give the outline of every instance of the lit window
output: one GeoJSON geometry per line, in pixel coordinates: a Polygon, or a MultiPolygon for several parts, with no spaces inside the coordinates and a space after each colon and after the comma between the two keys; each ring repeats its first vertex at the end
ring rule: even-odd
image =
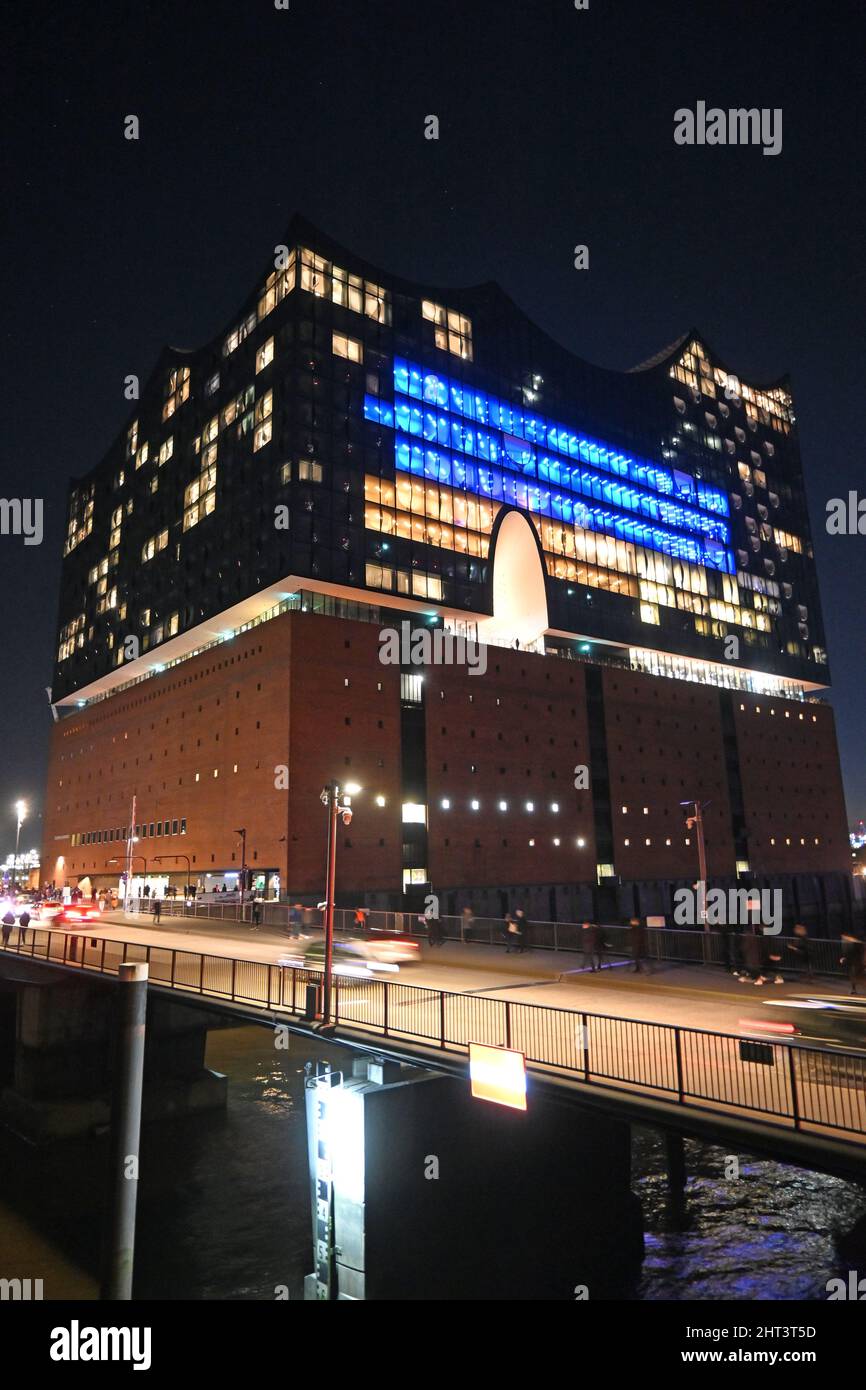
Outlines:
{"type": "Polygon", "coordinates": [[[502,799],[499,803],[499,807],[500,811],[507,811],[507,802],[502,799]]]}
{"type": "Polygon", "coordinates": [[[441,801],[441,807],[444,811],[450,809],[451,804],[449,798],[443,798],[441,801]]]}
{"type": "Polygon", "coordinates": [[[272,433],[273,391],[268,391],[255,405],[255,429],[253,443],[253,450],[257,451],[271,441],[272,433]]]}
{"type": "Polygon", "coordinates": [[[472,800],[470,804],[473,811],[478,811],[480,808],[480,804],[478,800],[472,800]]]}
{"type": "Polygon", "coordinates": [[[434,340],[436,346],[471,362],[473,356],[472,341],[472,324],[469,318],[432,301],[426,300],[422,302],[422,316],[434,324],[434,340]]]}
{"type": "Polygon", "coordinates": [[[256,356],[256,374],[264,369],[273,360],[274,354],[274,338],[270,337],[258,350],[256,356]]]}
{"type": "Polygon", "coordinates": [[[306,481],[320,484],[323,480],[323,465],[308,458],[301,458],[298,462],[298,476],[300,481],[306,481]]]}
{"type": "Polygon", "coordinates": [[[332,336],[332,350],[334,354],[359,364],[363,359],[363,347],[360,341],[335,332],[332,336]]]}
{"type": "Polygon", "coordinates": [[[403,803],[402,810],[402,820],[404,824],[426,824],[426,805],[415,803],[403,803]]]}

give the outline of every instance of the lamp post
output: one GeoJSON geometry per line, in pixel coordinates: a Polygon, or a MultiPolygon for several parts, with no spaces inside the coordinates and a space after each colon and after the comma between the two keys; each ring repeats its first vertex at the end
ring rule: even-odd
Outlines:
{"type": "Polygon", "coordinates": [[[706,896],[707,866],[704,832],[703,811],[712,803],[696,800],[679,802],[682,807],[694,807],[694,813],[686,818],[686,826],[690,829],[695,828],[697,839],[699,866],[698,897],[698,917],[703,926],[705,931],[709,930],[707,919],[706,896]]]}
{"type": "Polygon", "coordinates": [[[20,831],[27,814],[27,805],[23,800],[19,799],[15,804],[16,818],[17,816],[15,851],[12,869],[12,889],[14,890],[17,879],[17,866],[19,851],[20,835],[20,831]]]}
{"type": "Polygon", "coordinates": [[[236,829],[235,833],[241,837],[242,843],[242,860],[240,884],[240,920],[243,921],[243,915],[244,899],[246,879],[246,827],[236,829]]]}
{"type": "Polygon", "coordinates": [[[329,1027],[331,1022],[332,977],[333,973],[333,936],[336,860],[337,821],[340,816],[347,827],[352,821],[351,796],[362,789],[356,783],[349,783],[341,790],[339,783],[333,781],[327,783],[320,794],[320,800],[328,809],[327,863],[325,909],[325,949],[322,1027],[329,1027]]]}

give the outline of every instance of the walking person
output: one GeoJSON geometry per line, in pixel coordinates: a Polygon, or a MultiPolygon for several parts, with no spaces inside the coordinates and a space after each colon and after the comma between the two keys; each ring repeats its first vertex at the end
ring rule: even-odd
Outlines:
{"type": "Polygon", "coordinates": [[[740,978],[742,982],[750,982],[756,985],[761,985],[765,983],[764,970],[764,937],[753,924],[745,931],[742,942],[742,951],[744,968],[740,978]]]}
{"type": "Polygon", "coordinates": [[[2,940],[4,948],[8,947],[12,931],[15,924],[15,917],[10,908],[2,918],[2,940]]]}
{"type": "Polygon", "coordinates": [[[19,917],[20,939],[22,944],[26,944],[26,935],[31,919],[29,912],[25,908],[19,917]]]}
{"type": "Polygon", "coordinates": [[[629,934],[631,945],[634,972],[639,973],[645,968],[646,944],[646,928],[640,917],[632,916],[629,920],[629,934]]]}
{"type": "Polygon", "coordinates": [[[807,927],[802,923],[795,923],[793,930],[793,940],[787,943],[787,950],[792,953],[795,968],[803,972],[807,980],[811,981],[813,976],[812,949],[807,927]]]}
{"type": "Polygon", "coordinates": [[[162,902],[160,898],[154,898],[152,908],[154,920],[156,924],[160,923],[162,902]]]}
{"type": "Polygon", "coordinates": [[[467,905],[463,908],[461,916],[461,938],[464,943],[471,941],[475,919],[472,907],[467,905]]]}
{"type": "Polygon", "coordinates": [[[427,923],[428,941],[431,948],[437,946],[442,946],[444,937],[438,910],[434,910],[426,919],[427,923]]]}
{"type": "Polygon", "coordinates": [[[515,917],[519,930],[519,943],[517,949],[518,953],[525,953],[529,942],[530,923],[523,909],[516,910],[515,917]]]}
{"type": "Polygon", "coordinates": [[[842,933],[843,951],[840,961],[846,968],[853,996],[858,994],[857,983],[863,974],[864,954],[864,943],[861,937],[853,931],[846,931],[842,933]]]}
{"type": "Polygon", "coordinates": [[[290,908],[288,916],[288,932],[290,939],[298,939],[300,936],[300,929],[302,921],[302,917],[301,904],[295,903],[290,908]]]}
{"type": "Polygon", "coordinates": [[[721,941],[723,968],[735,977],[739,976],[736,945],[736,928],[726,922],[721,924],[719,928],[721,941]]]}
{"type": "Polygon", "coordinates": [[[583,958],[584,968],[589,957],[591,972],[600,971],[602,967],[602,953],[606,947],[606,936],[603,929],[599,924],[589,921],[585,921],[582,928],[583,958]]]}
{"type": "Polygon", "coordinates": [[[520,946],[521,928],[516,915],[508,912],[505,918],[506,940],[506,954],[519,950],[520,946]]]}
{"type": "Polygon", "coordinates": [[[261,904],[259,900],[254,900],[252,906],[252,922],[254,926],[260,926],[262,917],[261,908],[261,904]]]}

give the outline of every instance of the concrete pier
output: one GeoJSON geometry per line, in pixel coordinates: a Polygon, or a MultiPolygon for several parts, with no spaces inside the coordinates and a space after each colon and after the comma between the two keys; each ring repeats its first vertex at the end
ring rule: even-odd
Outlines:
{"type": "MultiPolygon", "coordinates": [[[[113,1070],[113,1012],[115,983],[111,979],[81,978],[18,958],[0,957],[0,1050],[4,1058],[0,1075],[0,1122],[32,1142],[43,1143],[97,1131],[109,1125],[113,1070]]],[[[145,1122],[205,1109],[224,1108],[226,1101],[226,1079],[204,1066],[209,1014],[150,994],[148,1004],[143,1117],[145,1122]]]]}

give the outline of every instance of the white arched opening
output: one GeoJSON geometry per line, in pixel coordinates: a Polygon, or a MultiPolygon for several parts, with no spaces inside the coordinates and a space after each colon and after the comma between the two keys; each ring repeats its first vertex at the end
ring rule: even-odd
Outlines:
{"type": "Polygon", "coordinates": [[[517,642],[522,650],[533,648],[549,627],[544,569],[533,529],[525,516],[517,511],[511,511],[504,518],[498,531],[492,556],[493,570],[493,617],[478,623],[478,640],[498,645],[513,645],[517,642]]]}

